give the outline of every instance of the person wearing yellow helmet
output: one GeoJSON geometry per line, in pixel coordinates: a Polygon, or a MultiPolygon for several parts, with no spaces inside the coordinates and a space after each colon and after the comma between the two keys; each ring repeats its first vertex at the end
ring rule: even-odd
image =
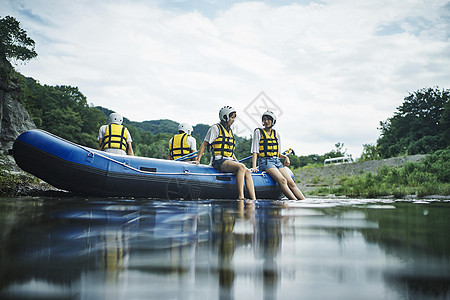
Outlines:
{"type": "Polygon", "coordinates": [[[107,152],[119,154],[124,155],[128,154],[133,156],[134,154],[132,146],[132,139],[130,134],[127,128],[122,125],[123,118],[120,114],[116,113],[111,113],[108,118],[108,125],[104,125],[100,127],[99,132],[98,138],[99,142],[99,150],[107,152]]]}
{"type": "Polygon", "coordinates": [[[230,106],[225,106],[219,110],[220,123],[214,125],[210,127],[199,150],[197,163],[199,163],[204,152],[208,145],[210,145],[212,153],[211,154],[212,165],[217,171],[235,173],[238,192],[238,198],[242,200],[245,199],[244,188],[244,184],[246,187],[249,195],[252,200],[256,199],[253,181],[250,170],[242,163],[238,162],[234,154],[235,144],[235,139],[231,127],[235,120],[236,116],[236,110],[230,106]]]}
{"type": "Polygon", "coordinates": [[[262,123],[264,128],[256,128],[253,135],[251,151],[252,155],[252,172],[258,172],[256,165],[258,161],[259,171],[266,171],[280,186],[283,193],[288,199],[295,200],[302,200],[306,199],[293,180],[291,175],[285,167],[290,165],[289,157],[280,152],[281,144],[279,133],[272,128],[275,124],[277,119],[275,114],[273,111],[267,110],[262,115],[262,123]],[[284,164],[280,162],[280,158],[284,159],[284,164]]]}

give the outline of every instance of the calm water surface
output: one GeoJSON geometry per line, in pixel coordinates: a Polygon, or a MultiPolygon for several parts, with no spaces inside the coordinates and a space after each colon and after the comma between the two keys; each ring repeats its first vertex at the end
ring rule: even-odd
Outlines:
{"type": "Polygon", "coordinates": [[[348,200],[313,199],[301,202],[283,201],[257,201],[253,203],[217,200],[203,201],[61,198],[2,198],[0,204],[0,299],[291,299],[450,299],[450,202],[441,200],[412,201],[386,200],[348,200]]]}

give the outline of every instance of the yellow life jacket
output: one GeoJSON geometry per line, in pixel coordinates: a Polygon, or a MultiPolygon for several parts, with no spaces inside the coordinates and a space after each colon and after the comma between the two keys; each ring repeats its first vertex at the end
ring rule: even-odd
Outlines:
{"type": "Polygon", "coordinates": [[[278,148],[279,150],[277,135],[275,130],[271,130],[271,134],[270,135],[264,130],[260,128],[259,127],[261,137],[259,143],[259,152],[258,156],[261,157],[269,157],[278,156],[278,148]]]}
{"type": "Polygon", "coordinates": [[[127,140],[127,132],[126,128],[122,125],[120,125],[112,123],[113,124],[109,124],[106,128],[105,134],[103,135],[102,148],[100,149],[104,150],[109,148],[120,149],[124,150],[126,153],[128,147],[127,140]]]}
{"type": "Polygon", "coordinates": [[[191,149],[188,143],[187,142],[187,136],[191,136],[186,133],[175,134],[171,141],[169,149],[171,156],[172,159],[176,159],[183,156],[188,154],[191,153],[191,149]]]}
{"type": "Polygon", "coordinates": [[[233,133],[231,129],[227,130],[219,123],[220,124],[215,124],[218,126],[219,130],[219,136],[215,139],[211,145],[212,149],[212,155],[213,157],[218,156],[231,157],[233,154],[235,146],[235,139],[233,133]]]}

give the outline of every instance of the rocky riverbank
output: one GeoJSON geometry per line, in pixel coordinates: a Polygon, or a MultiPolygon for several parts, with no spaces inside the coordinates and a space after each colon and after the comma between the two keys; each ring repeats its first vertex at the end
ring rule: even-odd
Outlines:
{"type": "Polygon", "coordinates": [[[0,182],[0,197],[10,197],[33,196],[44,196],[55,197],[66,196],[70,193],[56,188],[32,175],[20,169],[16,164],[13,157],[9,155],[1,155],[0,182]]]}

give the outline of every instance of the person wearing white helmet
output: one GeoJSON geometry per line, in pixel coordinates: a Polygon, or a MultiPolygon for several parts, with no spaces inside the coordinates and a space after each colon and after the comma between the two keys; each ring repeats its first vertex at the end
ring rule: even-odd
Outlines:
{"type": "Polygon", "coordinates": [[[225,106],[219,110],[220,123],[214,125],[210,127],[199,150],[197,163],[199,163],[204,152],[209,144],[211,147],[211,155],[212,165],[217,171],[235,173],[239,199],[245,199],[244,184],[252,201],[256,199],[253,181],[250,170],[242,163],[238,162],[234,154],[235,144],[235,139],[231,127],[235,120],[236,116],[236,110],[230,106],[225,106]]]}
{"type": "Polygon", "coordinates": [[[127,128],[122,125],[123,118],[120,114],[116,113],[111,113],[108,118],[108,125],[102,125],[99,130],[98,141],[99,139],[99,150],[102,150],[106,152],[125,155],[127,154],[133,156],[134,154],[132,146],[132,139],[130,134],[127,128]]]}
{"type": "Polygon", "coordinates": [[[252,172],[258,172],[256,165],[257,161],[259,166],[259,171],[266,171],[280,186],[282,191],[287,198],[293,200],[305,200],[304,196],[295,183],[292,178],[289,171],[285,167],[290,165],[289,157],[280,152],[281,144],[279,133],[272,128],[276,123],[277,119],[275,114],[273,111],[267,110],[262,115],[262,124],[264,128],[256,128],[253,135],[251,151],[252,155],[252,172]],[[284,164],[280,162],[280,157],[284,160],[284,164]]]}
{"type": "MultiPolygon", "coordinates": [[[[169,152],[168,159],[173,160],[181,157],[193,152],[197,152],[196,139],[190,135],[194,131],[191,125],[187,123],[180,123],[178,127],[178,134],[176,134],[170,139],[169,144],[169,152]]],[[[190,160],[196,161],[196,156],[190,160]]]]}

